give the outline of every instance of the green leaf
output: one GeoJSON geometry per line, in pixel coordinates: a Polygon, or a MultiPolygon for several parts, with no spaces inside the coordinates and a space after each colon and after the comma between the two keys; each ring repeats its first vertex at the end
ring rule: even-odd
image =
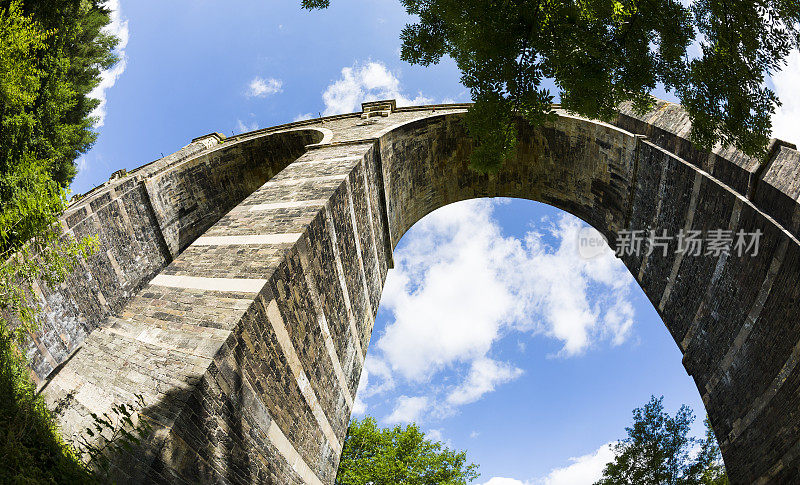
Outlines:
{"type": "Polygon", "coordinates": [[[447,449],[440,443],[427,440],[417,426],[413,424],[406,427],[378,428],[374,419],[367,417],[362,420],[353,420],[350,424],[343,448],[335,483],[340,484],[363,484],[370,483],[377,485],[404,483],[434,484],[466,484],[478,477],[477,465],[467,463],[465,451],[457,452],[447,449]]]}

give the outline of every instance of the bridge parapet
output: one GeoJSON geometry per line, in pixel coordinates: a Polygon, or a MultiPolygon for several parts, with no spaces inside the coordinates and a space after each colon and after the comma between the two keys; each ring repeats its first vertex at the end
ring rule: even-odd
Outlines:
{"type": "Polygon", "coordinates": [[[652,143],[667,150],[713,176],[721,182],[747,198],[796,237],[800,237],[800,156],[796,144],[778,139],[771,139],[766,158],[761,160],[750,157],[732,147],[717,146],[709,152],[694,146],[689,140],[691,125],[688,115],[680,106],[673,103],[658,100],[653,110],[642,115],[635,113],[631,104],[622,104],[615,125],[630,132],[646,135],[652,143]]]}

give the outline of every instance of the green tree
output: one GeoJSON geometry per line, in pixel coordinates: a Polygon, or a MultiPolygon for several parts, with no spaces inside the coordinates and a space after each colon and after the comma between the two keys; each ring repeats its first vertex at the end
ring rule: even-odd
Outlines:
{"type": "Polygon", "coordinates": [[[34,22],[38,29],[47,33],[40,48],[31,49],[25,61],[16,58],[15,62],[32,62],[38,71],[33,99],[21,106],[2,106],[2,114],[24,112],[29,118],[29,123],[22,128],[16,130],[4,127],[0,133],[0,172],[6,173],[20,160],[27,156],[47,165],[50,178],[63,187],[67,186],[76,173],[74,160],[92,146],[98,135],[91,129],[94,121],[90,114],[100,101],[87,96],[99,83],[101,70],[109,68],[117,61],[112,51],[118,40],[102,29],[110,22],[109,10],[98,0],[0,0],[0,11],[10,11],[13,5],[34,22]]]}
{"type": "Polygon", "coordinates": [[[705,429],[705,435],[700,444],[700,450],[694,462],[689,466],[688,475],[696,478],[696,482],[705,485],[728,485],[729,482],[724,465],[718,443],[708,418],[707,416],[704,421],[705,429]]]}
{"type": "MultiPolygon", "coordinates": [[[[470,165],[480,171],[495,171],[506,157],[514,155],[516,143],[516,121],[520,118],[537,125],[550,115],[553,93],[541,86],[544,79],[553,79],[559,91],[562,108],[586,117],[611,120],[619,103],[630,101],[640,113],[652,105],[651,92],[659,83],[676,94],[692,119],[692,141],[707,149],[717,142],[732,145],[753,156],[763,156],[771,129],[770,116],[780,101],[764,84],[765,75],[780,69],[791,49],[800,45],[800,3],[796,0],[697,0],[692,3],[672,0],[400,0],[408,12],[419,20],[402,30],[402,59],[425,66],[437,63],[445,55],[452,57],[462,72],[462,83],[470,90],[475,106],[466,116],[467,127],[477,144],[470,165]],[[691,59],[688,48],[693,41],[699,43],[700,55],[691,59]]],[[[301,0],[304,8],[326,8],[329,0],[301,0]]]]}
{"type": "MultiPolygon", "coordinates": [[[[64,279],[79,257],[86,255],[93,245],[90,239],[78,240],[63,234],[57,219],[66,206],[66,186],[74,173],[74,156],[86,148],[84,136],[73,136],[80,131],[69,120],[71,111],[85,94],[79,85],[95,86],[99,80],[99,72],[81,68],[72,69],[70,76],[63,77],[50,69],[54,63],[67,66],[89,58],[81,55],[69,56],[69,44],[58,29],[46,29],[33,14],[25,14],[22,3],[18,0],[5,5],[0,1],[0,313],[0,332],[12,332],[18,340],[35,328],[37,303],[33,296],[32,284],[37,278],[51,284],[64,279]],[[94,81],[87,81],[82,78],[94,72],[94,81]],[[54,98],[53,92],[61,93],[54,98]]],[[[89,128],[91,120],[85,112],[81,124],[89,128]]],[[[106,65],[105,56],[94,64],[106,65]]]]}
{"type": "Polygon", "coordinates": [[[87,96],[98,83],[100,71],[114,63],[112,50],[116,40],[100,30],[109,22],[109,12],[96,1],[78,0],[0,0],[0,483],[89,483],[94,479],[72,450],[60,437],[53,421],[30,379],[25,359],[17,347],[37,325],[38,304],[33,285],[38,280],[52,285],[63,280],[78,261],[92,250],[94,241],[88,237],[79,241],[64,233],[57,219],[66,206],[66,188],[75,174],[75,158],[89,148],[95,139],[90,112],[98,103],[87,96]]]}
{"type": "Polygon", "coordinates": [[[89,115],[99,102],[87,96],[99,82],[101,70],[110,67],[116,60],[112,52],[117,40],[101,29],[110,22],[109,11],[96,0],[0,0],[0,260],[3,264],[0,274],[0,310],[23,323],[31,323],[35,312],[25,300],[30,288],[24,283],[38,277],[50,282],[62,279],[68,272],[72,263],[91,246],[88,240],[78,242],[61,234],[56,220],[66,206],[66,189],[75,174],[75,158],[90,148],[97,135],[91,129],[94,120],[89,115]]]}
{"type": "Polygon", "coordinates": [[[353,420],[350,424],[343,448],[335,483],[339,485],[394,485],[398,484],[421,485],[455,485],[468,483],[478,477],[477,465],[466,462],[466,451],[456,452],[444,447],[441,443],[426,439],[418,427],[414,423],[405,427],[379,428],[373,418],[367,417],[362,420],[353,420]]]}
{"type": "Polygon", "coordinates": [[[626,428],[628,437],[615,445],[615,460],[606,465],[602,478],[594,485],[636,485],[645,483],[663,485],[727,485],[728,481],[717,442],[707,418],[705,421],[706,431],[704,439],[700,440],[687,436],[694,418],[693,411],[684,405],[672,417],[663,410],[662,398],[651,397],[650,401],[642,407],[633,411],[633,425],[626,428]],[[696,454],[692,452],[695,445],[699,445],[699,450],[696,454]]]}

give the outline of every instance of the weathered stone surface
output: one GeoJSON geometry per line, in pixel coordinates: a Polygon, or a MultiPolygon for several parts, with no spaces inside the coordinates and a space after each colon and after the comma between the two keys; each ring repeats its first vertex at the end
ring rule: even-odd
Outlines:
{"type": "Polygon", "coordinates": [[[379,101],[360,113],[304,121],[225,139],[218,135],[202,137],[170,156],[114,178],[71,206],[62,220],[75,235],[99,233],[102,248],[59,288],[39,288],[46,302],[47,323],[28,348],[33,369],[66,437],[76,437],[91,421],[89,412],[105,412],[115,402],[130,402],[135,392],[145,395],[144,415],[158,432],[134,454],[119,458],[116,471],[119,482],[332,483],[386,274],[392,263],[392,250],[405,232],[425,214],[452,202],[479,197],[520,197],[548,203],[580,217],[613,241],[622,229],[666,231],[726,229],[763,232],[759,254],[683,256],[672,251],[622,257],[684,354],[683,364],[694,378],[720,441],[733,483],[794,483],[800,466],[800,245],[800,158],[794,147],[775,141],[769,160],[759,162],[730,149],[698,150],[688,142],[689,120],[679,106],[660,102],[652,112],[639,117],[624,105],[615,126],[578,118],[560,111],[556,121],[537,128],[521,125],[519,154],[494,175],[472,173],[466,165],[472,146],[461,119],[467,105],[401,108],[379,101]]]}

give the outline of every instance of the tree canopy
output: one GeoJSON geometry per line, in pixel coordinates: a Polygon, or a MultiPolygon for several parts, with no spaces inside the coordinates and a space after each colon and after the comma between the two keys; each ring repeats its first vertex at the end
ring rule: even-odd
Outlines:
{"type": "Polygon", "coordinates": [[[47,164],[50,178],[65,188],[76,174],[74,159],[92,146],[97,135],[92,129],[93,120],[89,115],[100,101],[87,96],[99,83],[101,70],[108,68],[117,61],[112,51],[118,40],[102,29],[110,22],[109,11],[100,0],[0,0],[0,11],[6,12],[6,19],[17,18],[17,24],[24,23],[29,31],[38,32],[38,43],[29,45],[23,52],[15,40],[9,39],[3,44],[17,44],[16,55],[3,55],[3,90],[16,84],[8,75],[19,77],[17,68],[26,64],[27,96],[23,102],[9,103],[7,98],[0,98],[3,125],[0,129],[0,173],[12,171],[15,163],[28,156],[47,164]],[[25,123],[20,123],[20,117],[25,117],[25,123]]]}
{"type": "MultiPolygon", "coordinates": [[[[692,141],[708,150],[717,142],[735,146],[751,156],[763,156],[771,130],[770,118],[779,102],[774,92],[765,86],[765,76],[780,68],[791,49],[800,46],[800,1],[790,0],[633,0],[400,0],[408,12],[419,20],[402,30],[402,60],[426,66],[437,63],[445,54],[455,60],[462,73],[461,82],[469,89],[475,105],[466,118],[468,128],[477,145],[470,164],[479,171],[495,171],[504,159],[514,154],[516,143],[515,121],[520,117],[535,125],[551,114],[554,94],[542,86],[543,80],[552,79],[557,87],[562,107],[583,116],[610,121],[618,105],[629,100],[641,113],[652,104],[651,92],[660,84],[676,94],[692,121],[692,141]]],[[[329,0],[301,0],[304,8],[326,8],[329,0]]]]}
{"type": "Polygon", "coordinates": [[[727,485],[728,481],[717,442],[708,420],[705,420],[706,432],[702,440],[690,437],[688,433],[695,418],[691,409],[684,405],[672,417],[663,410],[663,397],[659,398],[651,397],[650,401],[642,407],[633,410],[633,425],[626,428],[627,438],[615,444],[615,459],[606,465],[601,479],[594,485],[637,485],[642,483],[665,485],[727,485]]]}
{"type": "Polygon", "coordinates": [[[66,204],[64,190],[76,173],[75,158],[90,148],[97,135],[91,129],[94,121],[89,115],[99,102],[87,96],[99,82],[101,70],[110,67],[116,60],[112,51],[117,39],[101,29],[110,22],[109,12],[99,1],[77,0],[28,0],[24,2],[0,0],[0,252],[3,260],[54,223],[66,204]]]}
{"type": "Polygon", "coordinates": [[[0,483],[90,483],[92,479],[88,471],[59,436],[55,425],[29,377],[25,359],[16,345],[37,327],[38,302],[34,296],[33,282],[39,280],[52,284],[63,280],[79,259],[92,251],[93,241],[87,237],[79,241],[64,233],[57,219],[66,206],[66,188],[76,173],[75,157],[89,149],[95,139],[90,113],[99,103],[88,95],[99,82],[101,71],[116,62],[112,51],[117,39],[102,30],[110,21],[108,9],[95,0],[0,0],[0,483]]]}
{"type": "Polygon", "coordinates": [[[31,282],[38,278],[51,283],[63,278],[79,256],[92,248],[90,239],[78,241],[63,234],[56,220],[66,206],[66,188],[76,173],[75,158],[87,150],[95,140],[90,113],[99,102],[87,96],[99,82],[101,70],[110,67],[116,60],[112,52],[117,40],[102,29],[110,20],[108,9],[96,0],[0,0],[0,303],[2,331],[6,331],[5,318],[11,316],[21,324],[15,327],[19,337],[34,326],[35,302],[30,302],[31,282]]]}
{"type": "Polygon", "coordinates": [[[417,426],[412,424],[405,427],[379,428],[373,418],[367,417],[362,420],[353,420],[350,424],[343,448],[335,483],[339,485],[394,485],[398,484],[421,485],[458,485],[468,483],[478,477],[477,464],[467,463],[465,451],[456,452],[445,447],[439,442],[427,439],[417,426]]]}

